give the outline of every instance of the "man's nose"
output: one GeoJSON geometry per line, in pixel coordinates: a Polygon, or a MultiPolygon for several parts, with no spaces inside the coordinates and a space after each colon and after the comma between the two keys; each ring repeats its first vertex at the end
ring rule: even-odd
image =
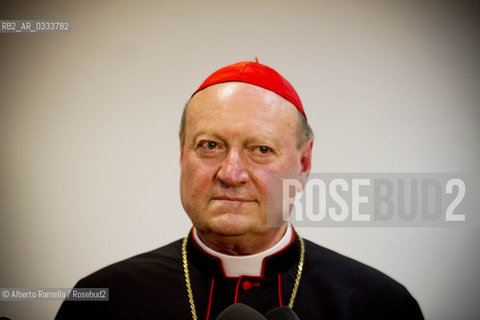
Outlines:
{"type": "Polygon", "coordinates": [[[222,182],[224,186],[229,187],[237,187],[247,182],[248,178],[248,173],[245,164],[244,160],[241,155],[240,151],[231,149],[222,163],[217,174],[217,178],[222,182]]]}

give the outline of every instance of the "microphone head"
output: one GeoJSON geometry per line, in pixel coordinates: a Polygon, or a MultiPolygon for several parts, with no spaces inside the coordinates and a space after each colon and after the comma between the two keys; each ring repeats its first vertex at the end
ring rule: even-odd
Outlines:
{"type": "Polygon", "coordinates": [[[265,314],[266,319],[269,320],[299,320],[299,319],[295,312],[290,308],[286,306],[280,306],[282,307],[277,307],[269,311],[265,314]]]}
{"type": "Polygon", "coordinates": [[[241,303],[237,303],[229,306],[219,314],[216,320],[246,320],[244,319],[253,320],[266,320],[266,318],[260,313],[254,309],[246,305],[241,303]]]}

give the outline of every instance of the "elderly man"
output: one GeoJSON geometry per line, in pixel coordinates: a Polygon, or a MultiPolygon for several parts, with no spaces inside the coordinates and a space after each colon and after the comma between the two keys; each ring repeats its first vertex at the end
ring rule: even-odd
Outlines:
{"type": "Polygon", "coordinates": [[[273,203],[267,201],[267,176],[272,173],[296,173],[304,182],[310,171],[313,137],[301,102],[293,87],[276,71],[257,62],[241,62],[223,68],[212,74],[193,95],[184,110],[180,131],[180,157],[181,171],[180,190],[183,207],[193,223],[192,231],[185,238],[153,251],[139,255],[107,267],[79,281],[76,286],[82,288],[101,287],[110,289],[110,301],[88,302],[65,301],[57,315],[57,319],[88,318],[143,319],[214,319],[231,304],[243,303],[263,314],[278,306],[291,306],[300,319],[423,319],[417,303],[403,286],[376,270],[324,248],[302,239],[287,222],[282,221],[281,199],[273,203]],[[277,224],[273,227],[268,223],[267,214],[273,207],[277,224]]]}

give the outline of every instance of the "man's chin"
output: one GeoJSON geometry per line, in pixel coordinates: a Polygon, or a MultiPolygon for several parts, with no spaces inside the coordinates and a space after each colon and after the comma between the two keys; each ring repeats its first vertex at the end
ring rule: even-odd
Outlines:
{"type": "Polygon", "coordinates": [[[215,233],[219,235],[231,237],[240,236],[245,235],[251,233],[254,229],[254,222],[248,217],[232,214],[225,214],[218,217],[213,221],[211,230],[215,233]]]}

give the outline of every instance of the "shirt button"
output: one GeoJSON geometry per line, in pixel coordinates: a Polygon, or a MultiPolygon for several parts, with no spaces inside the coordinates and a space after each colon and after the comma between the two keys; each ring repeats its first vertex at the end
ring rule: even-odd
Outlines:
{"type": "Polygon", "coordinates": [[[251,289],[252,285],[250,281],[244,281],[242,284],[242,289],[245,291],[247,291],[251,289]]]}
{"type": "Polygon", "coordinates": [[[242,288],[244,291],[248,291],[249,290],[253,287],[260,287],[260,283],[258,282],[252,282],[247,280],[242,283],[242,288]]]}

